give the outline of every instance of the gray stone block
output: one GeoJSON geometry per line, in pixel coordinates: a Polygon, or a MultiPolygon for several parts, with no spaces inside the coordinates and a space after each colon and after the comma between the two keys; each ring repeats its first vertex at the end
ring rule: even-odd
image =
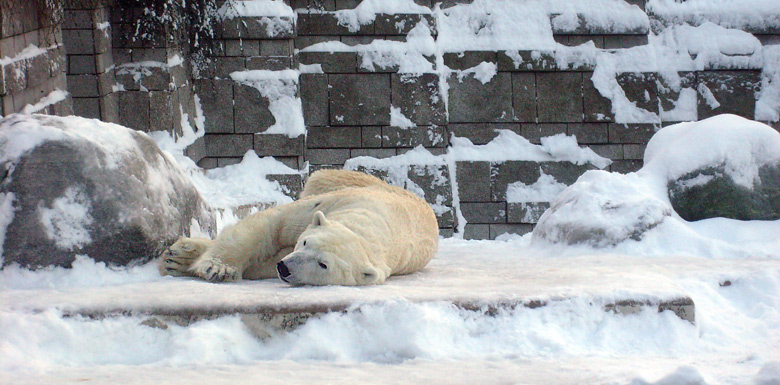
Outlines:
{"type": "Polygon", "coordinates": [[[28,84],[28,78],[26,74],[27,68],[27,61],[21,60],[1,67],[4,73],[4,80],[6,92],[9,94],[15,94],[27,88],[28,84]]]}
{"type": "Polygon", "coordinates": [[[297,199],[302,191],[304,186],[304,180],[303,175],[299,174],[271,174],[266,176],[267,180],[274,181],[280,184],[281,189],[284,194],[294,199],[297,199]]]}
{"type": "Polygon", "coordinates": [[[288,39],[283,40],[262,40],[260,43],[260,56],[292,56],[294,47],[293,46],[293,41],[288,39]]]}
{"type": "Polygon", "coordinates": [[[73,75],[68,77],[67,81],[68,91],[72,97],[95,97],[99,96],[97,77],[96,75],[73,75]]]}
{"type": "Polygon", "coordinates": [[[237,157],[222,157],[220,158],[216,158],[217,163],[217,167],[224,167],[237,164],[241,162],[243,158],[237,157]]]}
{"type": "Polygon", "coordinates": [[[306,154],[306,160],[315,165],[343,165],[350,157],[350,149],[307,149],[306,154]]]}
{"type": "Polygon", "coordinates": [[[553,71],[558,70],[558,66],[556,62],[554,52],[538,51],[500,51],[497,53],[498,71],[553,71]]]}
{"type": "Polygon", "coordinates": [[[592,42],[596,48],[604,49],[604,35],[563,35],[557,34],[553,36],[555,41],[560,44],[572,47],[580,46],[580,45],[592,42]]]}
{"type": "Polygon", "coordinates": [[[217,168],[218,166],[218,162],[217,158],[203,158],[197,162],[197,165],[201,168],[206,169],[210,169],[217,168]]]}
{"type": "Polygon", "coordinates": [[[5,116],[9,115],[17,111],[15,110],[14,106],[13,95],[5,95],[0,97],[0,101],[2,102],[2,115],[5,116]]]}
{"type": "Polygon", "coordinates": [[[525,122],[536,122],[538,118],[537,114],[536,83],[535,74],[530,72],[518,72],[512,74],[513,105],[516,119],[525,122]]]}
{"type": "MultiPolygon", "coordinates": [[[[665,77],[659,77],[657,84],[658,88],[658,96],[661,108],[664,111],[672,111],[675,107],[675,103],[680,99],[680,92],[674,90],[672,86],[667,83],[665,77]]],[[[697,88],[696,72],[681,72],[678,74],[680,77],[679,89],[689,89],[696,90],[697,88]]]]}
{"type": "Polygon", "coordinates": [[[538,116],[540,122],[583,122],[582,74],[578,72],[545,72],[536,74],[537,86],[538,116]]]}
{"type": "Polygon", "coordinates": [[[255,56],[246,58],[246,70],[263,70],[280,71],[286,69],[292,68],[294,67],[292,58],[288,57],[277,57],[255,56]]]}
{"type": "Polygon", "coordinates": [[[639,160],[643,160],[645,150],[647,146],[644,144],[623,144],[623,158],[626,159],[639,160]]]}
{"type": "Polygon", "coordinates": [[[104,73],[114,66],[114,61],[111,52],[105,52],[94,56],[95,64],[95,69],[98,74],[104,73]]]}
{"type": "Polygon", "coordinates": [[[760,71],[704,71],[699,73],[698,78],[699,91],[698,104],[698,118],[703,119],[720,114],[729,113],[738,115],[750,119],[754,119],[756,96],[761,84],[760,71]],[[708,91],[720,105],[714,108],[707,103],[707,98],[701,94],[708,91]]]}
{"type": "Polygon", "coordinates": [[[636,107],[658,114],[659,112],[658,90],[657,73],[621,73],[616,76],[617,83],[620,85],[629,101],[635,103],[636,107]]]}
{"type": "Polygon", "coordinates": [[[624,158],[623,153],[623,146],[619,144],[595,144],[588,147],[598,155],[611,160],[620,160],[624,158]]]}
{"type": "Polygon", "coordinates": [[[92,21],[92,13],[88,10],[83,10],[65,9],[62,18],[62,23],[61,28],[65,30],[72,29],[89,29],[93,28],[92,21]]]}
{"type": "Polygon", "coordinates": [[[292,139],[286,135],[280,134],[258,134],[254,136],[254,148],[256,152],[262,156],[304,156],[304,142],[305,136],[301,135],[292,139]]]}
{"type": "Polygon", "coordinates": [[[465,70],[476,66],[484,62],[497,63],[497,53],[494,51],[466,51],[459,53],[444,53],[443,57],[444,65],[453,70],[465,70]]]}
{"type": "Polygon", "coordinates": [[[469,139],[474,145],[483,145],[488,143],[497,137],[499,133],[498,130],[509,130],[521,135],[521,126],[517,123],[450,123],[448,126],[448,130],[452,136],[469,139]]]}
{"type": "Polygon", "coordinates": [[[294,45],[296,49],[301,50],[310,46],[320,43],[330,41],[339,41],[338,37],[328,36],[297,36],[294,40],[294,45]]]}
{"type": "Polygon", "coordinates": [[[320,64],[324,73],[353,73],[357,71],[357,53],[351,52],[336,52],[332,53],[326,52],[299,52],[298,57],[301,64],[320,64]]]}
{"type": "Polygon", "coordinates": [[[427,24],[428,27],[434,35],[436,34],[435,21],[432,15],[412,14],[396,14],[394,15],[378,14],[374,23],[375,28],[374,33],[378,35],[407,35],[416,25],[424,20],[427,24]]]}
{"type": "Polygon", "coordinates": [[[277,122],[268,108],[270,104],[268,100],[264,98],[256,88],[240,84],[234,84],[234,129],[236,133],[259,133],[264,131],[277,122]]]}
{"type": "Polygon", "coordinates": [[[439,76],[435,74],[409,75],[408,74],[391,74],[392,84],[392,105],[397,108],[400,108],[402,114],[416,124],[421,125],[441,125],[446,124],[446,113],[445,102],[439,90],[439,76]]]}
{"type": "Polygon", "coordinates": [[[534,226],[529,224],[490,224],[489,229],[490,233],[489,234],[490,238],[488,239],[494,240],[501,235],[508,234],[523,235],[529,233],[533,231],[534,226]]]}
{"type": "Polygon", "coordinates": [[[119,124],[119,93],[110,93],[100,98],[101,120],[105,121],[119,124]]]}
{"type": "Polygon", "coordinates": [[[245,58],[241,57],[222,57],[218,58],[212,58],[206,62],[203,63],[198,69],[197,78],[215,78],[230,79],[230,73],[238,71],[242,71],[246,69],[246,65],[245,58]]]}
{"type": "Polygon", "coordinates": [[[604,144],[609,142],[608,123],[569,123],[567,126],[567,134],[575,136],[579,144],[604,144]]]}
{"type": "Polygon", "coordinates": [[[467,223],[464,227],[464,233],[463,238],[469,240],[490,240],[490,225],[486,224],[475,224],[467,223]]]}
{"type": "Polygon", "coordinates": [[[535,224],[546,210],[550,207],[550,202],[508,202],[507,222],[512,223],[524,223],[535,224]]]}
{"type": "Polygon", "coordinates": [[[62,30],[64,44],[67,48],[69,54],[73,55],[84,54],[95,54],[95,48],[93,30],[86,29],[88,30],[62,30]]]}
{"type": "Polygon", "coordinates": [[[133,91],[119,92],[119,120],[121,125],[138,130],[148,132],[150,121],[150,94],[147,92],[133,91]]]}
{"type": "Polygon", "coordinates": [[[652,124],[626,124],[610,123],[608,126],[610,143],[623,143],[646,144],[659,128],[652,124]]]}
{"type": "Polygon", "coordinates": [[[356,149],[350,149],[350,156],[351,158],[364,156],[379,159],[388,158],[397,155],[396,149],[392,148],[360,148],[356,149]]]}
{"type": "Polygon", "coordinates": [[[330,124],[335,126],[346,125],[390,125],[390,101],[391,95],[390,76],[383,74],[362,74],[358,75],[348,74],[342,75],[329,75],[330,90],[329,95],[330,124]]]}
{"type": "Polygon", "coordinates": [[[555,178],[557,182],[567,185],[572,185],[585,171],[596,168],[590,164],[579,165],[568,162],[544,162],[522,161],[508,161],[503,163],[494,164],[492,169],[490,186],[491,192],[491,199],[494,201],[505,201],[508,185],[512,183],[519,182],[528,185],[536,183],[542,172],[555,178]]]}
{"type": "Polygon", "coordinates": [[[512,87],[510,74],[499,72],[487,83],[483,84],[472,76],[466,76],[459,80],[457,76],[452,76],[448,79],[449,89],[449,112],[450,122],[458,123],[477,122],[511,122],[514,117],[512,105],[512,87]]]}
{"type": "Polygon", "coordinates": [[[390,126],[388,127],[382,127],[382,147],[402,147],[409,148],[421,145],[425,147],[444,147],[448,144],[447,137],[446,126],[423,126],[404,128],[390,126]]]}
{"type": "Polygon", "coordinates": [[[178,106],[173,106],[171,102],[171,93],[164,91],[154,91],[150,93],[150,106],[149,110],[150,114],[150,131],[164,131],[171,132],[173,129],[173,108],[178,108],[178,106]]]}
{"type": "Polygon", "coordinates": [[[365,148],[372,148],[381,147],[382,143],[382,138],[381,127],[377,126],[366,126],[361,128],[361,132],[362,136],[361,141],[361,146],[365,148]]]}
{"type": "Polygon", "coordinates": [[[99,119],[101,118],[100,109],[100,98],[72,98],[73,111],[74,115],[83,117],[88,118],[99,119]]]}
{"type": "Polygon", "coordinates": [[[596,169],[596,167],[590,164],[577,165],[577,164],[566,161],[559,161],[555,162],[541,162],[541,169],[545,174],[553,176],[559,183],[562,183],[568,186],[574,184],[581,175],[587,171],[596,169]]]}
{"type": "Polygon", "coordinates": [[[347,26],[339,25],[336,16],[331,13],[302,13],[298,14],[297,25],[297,33],[302,36],[311,35],[370,35],[374,34],[374,23],[363,25],[356,31],[350,31],[347,26]]]}
{"type": "Polygon", "coordinates": [[[611,172],[615,172],[625,174],[638,171],[642,168],[643,164],[642,160],[615,160],[610,166],[609,168],[611,172]]]}
{"type": "Polygon", "coordinates": [[[460,202],[460,208],[464,219],[469,223],[478,223],[482,224],[499,223],[506,223],[506,202],[460,202]]]}
{"type": "Polygon", "coordinates": [[[299,78],[300,95],[304,119],[306,126],[324,126],[329,123],[328,114],[328,82],[327,75],[321,74],[301,74],[299,78]]]}
{"type": "Polygon", "coordinates": [[[92,31],[95,49],[95,53],[99,54],[102,53],[110,52],[112,47],[111,29],[110,26],[105,30],[96,29],[92,31]]]}
{"type": "Polygon", "coordinates": [[[238,39],[234,40],[233,39],[229,40],[224,40],[224,52],[225,56],[243,56],[243,51],[242,46],[243,41],[238,39]]]}
{"type": "Polygon", "coordinates": [[[298,9],[302,9],[310,11],[335,11],[335,0],[292,0],[292,4],[291,7],[296,10],[298,9]]]}
{"type": "Polygon", "coordinates": [[[49,82],[51,72],[50,71],[48,54],[42,54],[26,60],[27,64],[27,87],[29,88],[49,82]]]}
{"type": "Polygon", "coordinates": [[[532,143],[537,144],[541,143],[541,138],[555,135],[567,132],[567,125],[563,123],[541,123],[537,124],[533,123],[522,123],[520,134],[532,143]]]}
{"type": "Polygon", "coordinates": [[[205,156],[210,157],[224,157],[228,156],[239,157],[243,156],[249,150],[253,149],[253,135],[249,134],[238,135],[238,134],[207,134],[204,136],[205,142],[205,156]]]}
{"type": "Polygon", "coordinates": [[[459,202],[485,202],[491,200],[490,187],[490,180],[491,170],[490,163],[482,161],[472,162],[460,161],[456,163],[456,179],[458,187],[459,202]]]}
{"type": "Polygon", "coordinates": [[[206,79],[195,81],[195,90],[199,97],[205,120],[206,133],[234,133],[234,125],[233,106],[234,102],[233,93],[233,82],[229,80],[217,80],[206,79]]]}
{"type": "Polygon", "coordinates": [[[648,35],[604,35],[604,49],[625,49],[648,44],[648,35]]]}
{"type": "Polygon", "coordinates": [[[358,148],[362,146],[361,141],[361,127],[341,126],[343,127],[310,127],[307,131],[307,148],[358,148]]]}
{"type": "MultiPolygon", "coordinates": [[[[448,166],[446,165],[410,165],[408,171],[407,176],[410,182],[413,183],[424,191],[424,198],[429,204],[436,205],[442,205],[447,207],[451,207],[453,202],[451,179],[448,166]]],[[[444,226],[452,226],[452,218],[450,218],[448,223],[444,223],[444,226]]],[[[411,190],[413,186],[402,186],[411,190]]]]}
{"type": "Polygon", "coordinates": [[[614,115],[612,112],[612,105],[611,100],[601,95],[599,91],[596,89],[592,80],[593,72],[584,72],[582,75],[582,84],[584,119],[587,122],[610,122],[614,120],[614,115]]]}
{"type": "Polygon", "coordinates": [[[68,66],[68,74],[93,74],[97,73],[97,70],[95,60],[95,56],[91,55],[69,55],[68,58],[69,65],[68,66]]]}

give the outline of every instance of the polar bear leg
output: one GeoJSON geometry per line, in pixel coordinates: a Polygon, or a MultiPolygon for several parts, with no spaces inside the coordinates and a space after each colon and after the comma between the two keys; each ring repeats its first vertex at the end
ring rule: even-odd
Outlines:
{"type": "Polygon", "coordinates": [[[161,275],[182,276],[189,275],[187,271],[194,261],[203,254],[213,241],[205,238],[186,238],[182,237],[162,253],[158,263],[158,267],[161,275]]]}
{"type": "Polygon", "coordinates": [[[198,259],[189,269],[189,273],[196,276],[211,282],[228,282],[237,281],[242,278],[242,273],[237,267],[224,262],[220,259],[212,257],[198,259]]]}

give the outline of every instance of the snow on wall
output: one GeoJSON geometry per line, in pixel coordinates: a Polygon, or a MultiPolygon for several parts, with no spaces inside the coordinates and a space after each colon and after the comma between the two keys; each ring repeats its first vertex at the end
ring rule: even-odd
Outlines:
{"type": "MultiPolygon", "coordinates": [[[[772,46],[763,47],[756,37],[740,29],[770,30],[780,24],[780,6],[770,0],[752,0],[749,5],[734,0],[681,2],[668,0],[648,1],[647,13],[636,6],[618,0],[536,1],[479,0],[442,9],[437,6],[431,9],[414,4],[411,0],[397,1],[363,1],[356,9],[336,12],[339,22],[353,31],[374,21],[378,12],[391,15],[402,13],[431,14],[435,17],[437,34],[434,39],[424,18],[410,33],[406,42],[375,40],[369,44],[347,45],[337,41],[321,43],[304,48],[303,52],[360,52],[362,60],[361,67],[368,70],[398,66],[401,73],[439,73],[445,80],[452,71],[440,59],[444,53],[471,51],[504,51],[515,60],[515,66],[527,65],[517,52],[530,51],[539,56],[545,52],[553,55],[558,67],[565,70],[579,66],[595,66],[593,81],[598,91],[612,102],[616,123],[658,123],[662,121],[693,120],[697,119],[695,98],[690,89],[684,89],[673,110],[656,113],[639,108],[625,96],[616,79],[617,74],[628,72],[657,72],[675,89],[680,82],[678,72],[711,69],[763,69],[762,102],[756,108],[756,119],[775,118],[780,110],[780,102],[771,95],[779,94],[780,82],[774,81],[777,55],[772,53],[772,46]],[[579,28],[611,34],[648,32],[648,44],[626,49],[614,50],[597,49],[591,42],[573,48],[559,44],[553,38],[554,33],[571,33],[579,28]],[[649,13],[670,23],[654,31],[650,29],[649,13]],[[765,65],[765,51],[773,62],[765,65]],[[434,56],[435,60],[424,59],[434,56]]],[[[478,68],[458,72],[459,79],[473,71],[483,83],[490,79],[490,70],[478,68]]],[[[447,95],[446,80],[441,83],[442,95],[447,95]]],[[[702,97],[706,97],[706,90],[701,90],[702,97]]]]}
{"type": "Polygon", "coordinates": [[[269,109],[276,121],[274,125],[268,128],[263,134],[284,134],[291,138],[306,134],[301,101],[297,94],[299,71],[288,69],[280,71],[257,70],[247,71],[238,71],[230,74],[231,78],[240,83],[248,85],[257,89],[263,97],[270,101],[269,109]]]}

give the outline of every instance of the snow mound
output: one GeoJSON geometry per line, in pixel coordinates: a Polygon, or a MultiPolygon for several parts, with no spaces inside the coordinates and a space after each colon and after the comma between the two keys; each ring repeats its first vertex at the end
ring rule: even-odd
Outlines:
{"type": "Polygon", "coordinates": [[[751,188],[759,177],[758,170],[764,165],[780,162],[780,134],[769,126],[734,115],[724,114],[700,121],[681,123],[667,127],[657,132],[648,143],[644,157],[645,165],[641,173],[652,174],[672,180],[696,170],[715,165],[722,165],[726,173],[738,184],[751,188]]]}
{"type": "MultiPolygon", "coordinates": [[[[760,180],[760,175],[771,175],[759,171],[763,166],[777,164],[780,160],[780,134],[763,124],[731,115],[721,115],[698,122],[678,124],[661,129],[650,141],[645,153],[645,166],[637,172],[625,175],[600,171],[588,171],[577,182],[565,190],[553,201],[550,209],[541,217],[532,237],[534,243],[582,244],[599,248],[611,246],[626,252],[636,252],[648,244],[667,243],[662,248],[670,252],[709,256],[746,256],[752,253],[776,258],[778,253],[770,251],[780,249],[780,220],[760,221],[739,225],[725,218],[714,218],[696,223],[688,222],[681,218],[670,200],[670,189],[682,177],[698,170],[716,168],[725,172],[731,179],[752,189],[756,180],[760,180]],[[736,229],[751,227],[755,232],[749,235],[736,229]]],[[[693,185],[708,182],[709,178],[705,176],[685,182],[693,185]]]]}

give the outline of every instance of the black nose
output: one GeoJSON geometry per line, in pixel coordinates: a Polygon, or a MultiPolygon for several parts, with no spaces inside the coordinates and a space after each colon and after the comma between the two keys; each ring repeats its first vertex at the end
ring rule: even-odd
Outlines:
{"type": "Polygon", "coordinates": [[[283,279],[290,276],[290,273],[287,267],[283,261],[279,261],[277,265],[277,271],[281,279],[282,278],[283,279]]]}

